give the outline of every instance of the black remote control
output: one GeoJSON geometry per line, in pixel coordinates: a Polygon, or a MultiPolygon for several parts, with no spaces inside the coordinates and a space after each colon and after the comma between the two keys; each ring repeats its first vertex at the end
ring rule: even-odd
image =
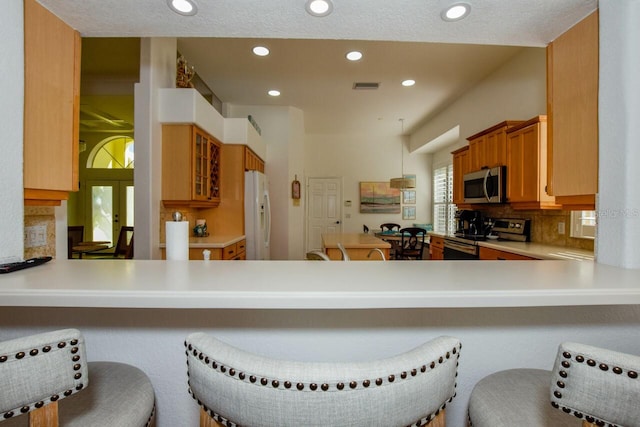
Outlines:
{"type": "Polygon", "coordinates": [[[19,262],[15,262],[3,264],[0,264],[0,274],[4,273],[8,273],[19,270],[36,266],[43,264],[51,260],[53,258],[50,256],[44,256],[42,257],[38,257],[19,262]]]}

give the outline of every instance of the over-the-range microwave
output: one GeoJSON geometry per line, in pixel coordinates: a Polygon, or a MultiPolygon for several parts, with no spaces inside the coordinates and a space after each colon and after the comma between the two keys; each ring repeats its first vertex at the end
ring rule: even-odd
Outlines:
{"type": "Polygon", "coordinates": [[[495,203],[505,203],[506,199],[506,166],[497,166],[499,167],[488,168],[465,174],[463,178],[464,194],[464,202],[472,204],[495,203]]]}

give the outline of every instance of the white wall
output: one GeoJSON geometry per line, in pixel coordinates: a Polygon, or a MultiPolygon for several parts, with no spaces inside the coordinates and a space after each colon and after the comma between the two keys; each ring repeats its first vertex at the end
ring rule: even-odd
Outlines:
{"type": "Polygon", "coordinates": [[[640,253],[637,249],[640,236],[640,193],[638,186],[640,155],[640,131],[637,124],[640,113],[640,57],[640,29],[636,24],[640,18],[640,2],[631,0],[607,1],[600,0],[600,70],[599,115],[599,194],[597,204],[597,222],[596,258],[598,262],[628,268],[640,268],[640,253]]]}
{"type": "Polygon", "coordinates": [[[410,154],[407,149],[406,137],[363,133],[359,134],[311,134],[306,136],[305,149],[305,166],[307,177],[343,177],[343,200],[351,202],[351,207],[343,207],[343,232],[362,232],[364,223],[371,229],[378,229],[381,223],[391,222],[409,226],[413,223],[430,223],[432,218],[432,191],[430,154],[410,154]],[[404,174],[416,174],[416,220],[402,220],[402,214],[361,214],[359,203],[359,182],[364,181],[388,181],[392,178],[400,176],[402,171],[401,149],[404,156],[404,174]]]}
{"type": "Polygon", "coordinates": [[[0,127],[2,134],[0,141],[0,194],[2,194],[2,218],[0,222],[0,263],[12,261],[22,260],[24,251],[23,233],[24,221],[23,192],[23,136],[24,78],[22,65],[24,61],[23,48],[24,44],[23,29],[23,1],[3,2],[3,10],[0,16],[0,44],[2,53],[0,57],[0,119],[0,127]]]}
{"type": "Polygon", "coordinates": [[[505,120],[527,120],[537,115],[546,114],[546,51],[542,48],[525,48],[502,66],[411,135],[410,141],[411,151],[418,149],[459,124],[460,140],[444,149],[448,152],[467,143],[467,137],[505,120]]]}
{"type": "Polygon", "coordinates": [[[134,171],[135,193],[134,219],[135,233],[134,258],[139,259],[160,259],[159,241],[161,192],[162,136],[161,124],[158,119],[159,101],[158,88],[175,88],[177,40],[173,38],[142,38],[141,43],[140,74],[140,82],[135,84],[135,104],[134,108],[135,120],[135,167],[134,171]]]}

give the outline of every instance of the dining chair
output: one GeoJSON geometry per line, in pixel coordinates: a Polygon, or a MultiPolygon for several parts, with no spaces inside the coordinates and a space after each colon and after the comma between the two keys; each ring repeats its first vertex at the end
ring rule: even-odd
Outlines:
{"type": "Polygon", "coordinates": [[[134,226],[121,226],[119,236],[114,252],[114,257],[121,257],[127,259],[133,259],[133,252],[134,226]]]}
{"type": "Polygon", "coordinates": [[[84,228],[83,224],[78,226],[68,226],[68,237],[67,241],[68,245],[68,259],[71,259],[73,256],[73,247],[77,245],[84,240],[84,228]]]}
{"type": "Polygon", "coordinates": [[[147,376],[139,369],[127,364],[111,362],[87,362],[84,339],[80,331],[73,329],[63,329],[0,342],[0,426],[5,427],[89,427],[94,426],[139,427],[154,425],[155,400],[153,387],[147,376]]]}
{"type": "Polygon", "coordinates": [[[609,426],[640,427],[640,380],[637,375],[640,370],[640,357],[610,350],[566,341],[559,346],[552,371],[537,369],[514,369],[498,372],[481,379],[473,389],[469,403],[469,424],[474,427],[507,427],[522,425],[534,427],[609,426]]]}
{"type": "Polygon", "coordinates": [[[385,231],[389,231],[400,230],[401,226],[399,224],[391,223],[384,223],[380,225],[381,231],[383,234],[385,231]]]}
{"type": "Polygon", "coordinates": [[[200,406],[200,427],[229,426],[266,427],[309,426],[348,426],[355,427],[424,425],[445,427],[445,408],[455,395],[457,368],[461,345],[458,339],[451,337],[438,337],[407,352],[389,358],[359,362],[310,362],[279,360],[238,349],[204,333],[192,333],[185,341],[187,360],[189,392],[200,406]]]}
{"type": "Polygon", "coordinates": [[[418,227],[407,227],[400,230],[401,236],[401,240],[400,244],[395,251],[395,258],[401,260],[423,260],[424,244],[426,233],[425,229],[418,227]]]}
{"type": "Polygon", "coordinates": [[[315,250],[317,251],[311,251],[306,253],[306,260],[319,261],[330,261],[330,259],[327,254],[321,251],[315,250]]]}

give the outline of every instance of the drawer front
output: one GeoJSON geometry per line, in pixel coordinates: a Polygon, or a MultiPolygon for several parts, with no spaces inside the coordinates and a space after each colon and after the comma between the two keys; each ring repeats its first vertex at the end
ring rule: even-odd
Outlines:
{"type": "Polygon", "coordinates": [[[223,250],[223,260],[229,260],[235,258],[237,254],[237,244],[235,243],[225,247],[223,250]]]}
{"type": "Polygon", "coordinates": [[[242,240],[238,242],[237,241],[236,247],[237,245],[237,254],[240,254],[246,251],[246,240],[242,240]]]}
{"type": "Polygon", "coordinates": [[[437,248],[444,249],[444,239],[437,237],[431,237],[430,240],[430,246],[437,248]]]}

